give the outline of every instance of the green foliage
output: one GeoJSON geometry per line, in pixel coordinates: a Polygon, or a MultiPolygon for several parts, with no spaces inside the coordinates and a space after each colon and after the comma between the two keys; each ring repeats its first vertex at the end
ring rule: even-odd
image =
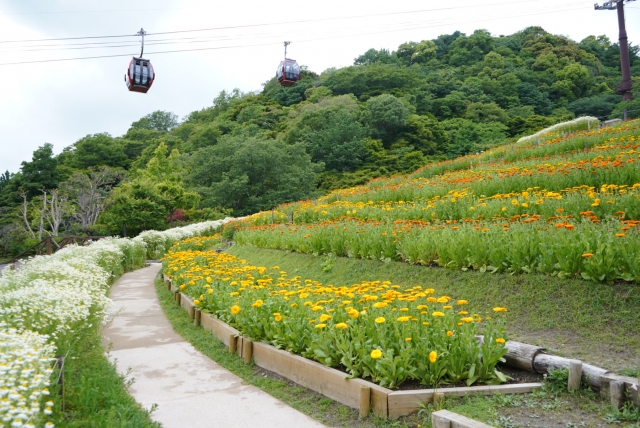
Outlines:
{"type": "Polygon", "coordinates": [[[136,129],[143,129],[167,132],[172,129],[178,126],[179,122],[176,114],[169,112],[159,110],[145,116],[136,122],[132,123],[131,128],[136,129]]]}
{"type": "Polygon", "coordinates": [[[217,145],[201,149],[192,154],[188,161],[192,168],[189,180],[204,196],[202,205],[210,207],[222,206],[232,208],[235,215],[243,215],[261,210],[266,210],[280,203],[305,199],[313,195],[315,188],[315,172],[319,171],[320,165],[313,164],[303,145],[299,144],[288,145],[284,142],[269,140],[260,135],[253,137],[224,137],[217,145]]]}
{"type": "MultiPolygon", "coordinates": [[[[56,188],[58,184],[57,159],[53,157],[53,144],[46,143],[34,151],[31,162],[22,162],[21,173],[17,178],[19,188],[26,193],[29,198],[40,194],[41,190],[47,190],[56,188]]],[[[5,182],[5,187],[10,183],[5,182]]],[[[5,174],[5,181],[7,179],[5,174]]]]}

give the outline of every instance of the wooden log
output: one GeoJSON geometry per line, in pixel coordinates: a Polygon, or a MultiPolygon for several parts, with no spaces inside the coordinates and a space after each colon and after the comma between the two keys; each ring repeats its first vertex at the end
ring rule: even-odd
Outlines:
{"type": "Polygon", "coordinates": [[[201,310],[196,308],[194,320],[194,324],[196,327],[200,326],[201,322],[201,310]]]}
{"type": "Polygon", "coordinates": [[[166,278],[165,283],[166,287],[169,292],[171,289],[171,281],[167,279],[166,278]]]}
{"type": "MultiPolygon", "coordinates": [[[[534,361],[537,355],[544,352],[544,348],[515,341],[507,341],[505,345],[508,350],[504,357],[508,366],[519,369],[531,372],[534,372],[534,361]]],[[[476,337],[480,343],[483,343],[484,337],[478,334],[476,337]]]]}
{"type": "Polygon", "coordinates": [[[610,392],[610,398],[611,406],[618,409],[622,408],[625,396],[625,384],[623,381],[615,380],[610,382],[609,386],[610,392]]]}
{"type": "Polygon", "coordinates": [[[434,428],[444,427],[457,428],[491,428],[491,426],[477,421],[447,410],[440,410],[432,413],[432,424],[434,428]],[[440,423],[445,425],[438,425],[435,423],[440,423]],[[445,420],[449,423],[444,422],[445,420]]]}
{"type": "Polygon", "coordinates": [[[582,374],[582,362],[578,360],[570,360],[569,364],[568,383],[568,391],[575,391],[579,390],[582,374]]]}
{"type": "Polygon", "coordinates": [[[629,395],[632,402],[636,407],[640,407],[640,379],[638,379],[635,384],[632,385],[629,389],[629,395]]]}
{"type": "MultiPolygon", "coordinates": [[[[556,369],[569,369],[569,359],[553,355],[543,354],[538,354],[534,360],[534,368],[537,373],[547,373],[551,370],[556,369]]],[[[582,380],[595,389],[600,389],[603,376],[609,372],[607,370],[587,364],[582,364],[582,380]]]]}
{"type": "Polygon", "coordinates": [[[235,334],[231,334],[229,338],[229,353],[232,354],[236,352],[237,346],[237,338],[235,334]]]}
{"type": "Polygon", "coordinates": [[[243,347],[242,354],[243,360],[245,364],[249,364],[251,362],[252,358],[252,343],[249,339],[243,338],[242,349],[243,347]]]}
{"type": "Polygon", "coordinates": [[[365,385],[360,386],[360,396],[359,415],[361,419],[367,416],[370,410],[371,404],[371,389],[365,385]]]}

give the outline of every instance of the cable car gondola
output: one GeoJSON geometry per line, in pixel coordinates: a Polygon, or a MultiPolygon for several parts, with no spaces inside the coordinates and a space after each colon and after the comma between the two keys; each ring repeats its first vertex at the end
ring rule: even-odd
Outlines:
{"type": "Polygon", "coordinates": [[[147,33],[142,29],[136,34],[142,36],[142,44],[140,58],[133,57],[130,63],[126,74],[125,75],[125,81],[129,91],[135,92],[146,93],[152,85],[155,78],[155,73],[150,61],[142,58],[144,47],[144,35],[147,33]]]}
{"type": "Polygon", "coordinates": [[[286,58],[287,46],[291,43],[284,41],[285,51],[285,56],[284,60],[280,62],[276,74],[277,79],[279,83],[283,86],[291,86],[298,82],[300,78],[300,68],[298,64],[295,60],[286,58]]]}

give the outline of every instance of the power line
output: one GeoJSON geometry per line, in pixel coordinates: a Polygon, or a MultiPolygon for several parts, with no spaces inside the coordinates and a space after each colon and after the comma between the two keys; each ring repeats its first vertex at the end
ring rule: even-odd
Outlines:
{"type": "MultiPolygon", "coordinates": [[[[449,10],[464,9],[474,7],[479,7],[509,5],[523,3],[538,3],[531,0],[516,1],[496,3],[475,4],[464,6],[457,6],[407,11],[372,14],[313,19],[290,21],[284,21],[272,23],[265,23],[220,27],[207,28],[203,29],[183,30],[172,31],[152,33],[148,33],[149,36],[158,35],[175,34],[193,32],[214,31],[245,28],[250,28],[266,26],[296,24],[316,22],[324,22],[334,20],[354,19],[374,17],[396,15],[420,13],[449,10]]],[[[54,38],[38,39],[16,40],[10,40],[0,41],[0,43],[16,43],[46,41],[56,41],[73,40],[90,39],[111,38],[134,37],[134,33],[125,35],[88,36],[78,37],[54,38]]]]}
{"type": "MultiPolygon", "coordinates": [[[[334,39],[338,38],[362,36],[420,29],[453,25],[453,23],[447,23],[445,24],[430,25],[427,27],[418,27],[395,29],[383,31],[376,31],[364,33],[357,33],[346,35],[343,34],[325,37],[297,40],[296,43],[301,43],[334,39]]],[[[116,54],[114,55],[105,55],[82,57],[24,61],[5,63],[0,63],[0,66],[11,65],[71,61],[79,60],[120,57],[127,57],[133,54],[116,54]]],[[[263,43],[259,44],[239,45],[232,46],[212,47],[188,49],[181,49],[166,51],[148,52],[147,55],[154,55],[172,53],[189,52],[211,50],[216,50],[238,48],[265,46],[270,46],[274,43],[263,43]]],[[[526,16],[572,11],[582,9],[580,8],[571,8],[554,11],[549,11],[534,13],[528,13],[524,15],[506,16],[495,16],[484,19],[476,19],[466,22],[479,22],[526,16]]]]}

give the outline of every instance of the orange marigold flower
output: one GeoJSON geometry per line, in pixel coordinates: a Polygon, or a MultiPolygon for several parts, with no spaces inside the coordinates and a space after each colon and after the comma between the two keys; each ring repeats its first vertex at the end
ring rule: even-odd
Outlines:
{"type": "Polygon", "coordinates": [[[582,257],[585,258],[589,258],[593,256],[593,254],[591,253],[586,253],[582,254],[582,257]]]}

